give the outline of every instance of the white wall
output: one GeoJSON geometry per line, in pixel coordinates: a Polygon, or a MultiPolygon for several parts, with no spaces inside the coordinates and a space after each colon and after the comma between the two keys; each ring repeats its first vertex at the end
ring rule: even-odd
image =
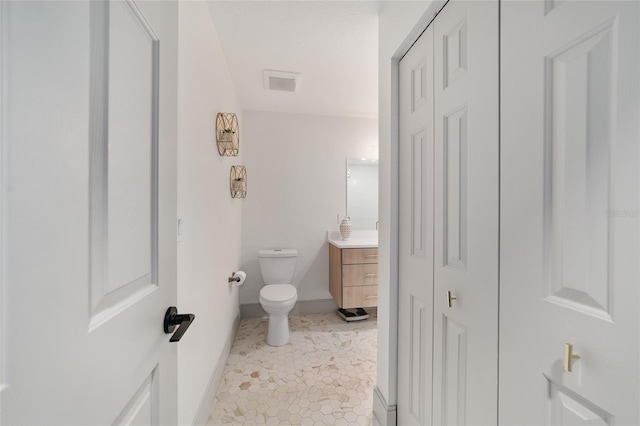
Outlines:
{"type": "Polygon", "coordinates": [[[243,144],[238,158],[219,157],[216,147],[214,130],[216,114],[220,112],[237,112],[242,127],[241,110],[223,52],[206,3],[199,1],[179,2],[178,179],[178,217],[182,219],[182,238],[178,245],[178,308],[181,313],[195,313],[195,321],[178,346],[178,418],[181,425],[193,424],[203,401],[207,396],[207,389],[218,362],[226,360],[225,344],[238,313],[238,289],[228,286],[227,277],[239,267],[242,201],[231,199],[229,192],[229,171],[231,164],[242,164],[243,144]]]}
{"type": "Polygon", "coordinates": [[[247,272],[247,280],[240,293],[240,303],[259,303],[259,293],[262,283],[257,257],[258,249],[278,247],[296,248],[299,253],[294,283],[298,288],[298,300],[332,299],[328,289],[328,247],[326,241],[326,230],[337,229],[336,214],[344,215],[346,207],[346,157],[371,157],[377,151],[378,139],[377,120],[372,119],[245,111],[241,145],[247,168],[248,191],[242,213],[242,269],[247,272]]]}
{"type": "Polygon", "coordinates": [[[380,182],[379,273],[379,283],[377,385],[379,392],[389,405],[396,405],[397,381],[397,236],[397,208],[398,204],[397,183],[398,177],[397,134],[398,130],[397,121],[397,107],[397,64],[401,56],[419,36],[437,10],[437,4],[442,1],[421,0],[423,1],[398,1],[386,2],[379,16],[379,104],[380,182]]]}

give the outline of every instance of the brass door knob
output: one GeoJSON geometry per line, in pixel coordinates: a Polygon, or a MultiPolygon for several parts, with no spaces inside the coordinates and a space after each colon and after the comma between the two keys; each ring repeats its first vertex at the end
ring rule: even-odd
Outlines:
{"type": "Polygon", "coordinates": [[[457,299],[457,297],[452,294],[451,291],[447,291],[447,299],[448,307],[451,308],[452,306],[452,301],[458,300],[457,299]]]}
{"type": "Polygon", "coordinates": [[[572,365],[574,360],[580,359],[580,355],[573,353],[573,347],[571,343],[565,343],[564,358],[564,371],[568,372],[572,372],[572,365]]]}

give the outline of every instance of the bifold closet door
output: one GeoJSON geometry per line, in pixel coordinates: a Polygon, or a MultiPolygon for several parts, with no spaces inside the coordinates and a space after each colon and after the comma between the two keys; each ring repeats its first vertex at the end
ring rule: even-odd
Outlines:
{"type": "Polygon", "coordinates": [[[640,125],[640,3],[636,1],[547,1],[502,3],[501,200],[501,306],[500,371],[500,423],[506,425],[639,425],[639,266],[640,125]],[[571,343],[574,359],[565,346],[571,343]]]}
{"type": "Polygon", "coordinates": [[[498,154],[498,3],[494,1],[450,1],[400,62],[399,204],[399,295],[398,424],[476,425],[497,423],[498,275],[498,154]]]}
{"type": "Polygon", "coordinates": [[[399,215],[399,306],[398,403],[398,425],[422,425],[431,423],[432,383],[433,229],[433,158],[434,153],[433,138],[433,28],[429,27],[400,62],[399,68],[400,78],[399,109],[400,117],[399,151],[400,165],[399,180],[400,184],[399,197],[400,202],[399,215]]]}
{"type": "Polygon", "coordinates": [[[435,150],[434,315],[433,423],[439,425],[495,425],[497,421],[498,312],[499,148],[499,57],[499,10],[497,1],[476,1],[464,2],[450,1],[434,22],[435,98],[435,150]]]}

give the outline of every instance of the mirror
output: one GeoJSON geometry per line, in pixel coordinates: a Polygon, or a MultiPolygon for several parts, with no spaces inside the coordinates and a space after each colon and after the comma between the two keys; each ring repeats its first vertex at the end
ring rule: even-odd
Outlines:
{"type": "Polygon", "coordinates": [[[376,230],[378,219],[378,160],[347,158],[346,180],[347,184],[347,202],[346,215],[350,217],[353,229],[356,230],[376,230]]]}

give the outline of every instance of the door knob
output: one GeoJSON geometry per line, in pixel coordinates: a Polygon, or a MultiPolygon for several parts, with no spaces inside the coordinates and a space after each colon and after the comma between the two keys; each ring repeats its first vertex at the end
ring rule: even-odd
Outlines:
{"type": "Polygon", "coordinates": [[[196,315],[191,314],[177,314],[177,307],[169,307],[165,313],[164,322],[164,333],[169,334],[176,332],[170,337],[170,342],[178,342],[182,337],[193,321],[196,315]]]}
{"type": "Polygon", "coordinates": [[[452,294],[451,291],[447,291],[447,299],[448,307],[451,308],[452,306],[452,301],[458,300],[457,299],[457,297],[452,294]]]}
{"type": "Polygon", "coordinates": [[[564,358],[564,371],[568,372],[572,372],[572,365],[574,360],[580,359],[580,355],[573,353],[573,347],[571,343],[565,343],[564,358]]]}

